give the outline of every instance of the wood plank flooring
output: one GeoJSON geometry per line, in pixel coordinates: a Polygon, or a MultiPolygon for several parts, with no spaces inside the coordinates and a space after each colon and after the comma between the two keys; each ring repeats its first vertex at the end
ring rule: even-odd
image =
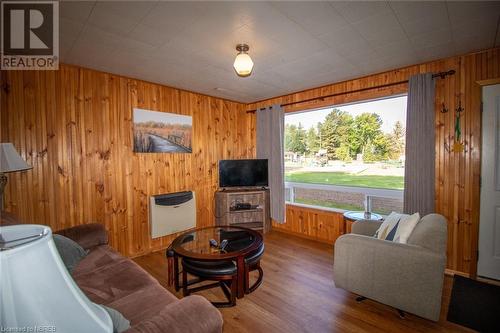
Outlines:
{"type": "MultiPolygon", "coordinates": [[[[238,300],[236,307],[221,309],[224,319],[224,332],[312,332],[316,333],[325,332],[473,332],[468,329],[445,321],[451,290],[452,278],[447,275],[445,282],[441,320],[436,323],[408,314],[406,319],[400,319],[395,309],[370,300],[359,303],[355,302],[356,295],[334,287],[332,276],[333,251],[332,246],[279,232],[273,231],[265,236],[266,252],[262,260],[262,266],[264,270],[264,282],[255,292],[238,300]]],[[[163,252],[158,252],[136,258],[135,261],[154,276],[167,288],[167,263],[163,252]]],[[[216,289],[212,289],[198,293],[212,300],[223,300],[222,292],[216,289]]],[[[177,297],[182,297],[180,293],[176,293],[177,297]]]]}

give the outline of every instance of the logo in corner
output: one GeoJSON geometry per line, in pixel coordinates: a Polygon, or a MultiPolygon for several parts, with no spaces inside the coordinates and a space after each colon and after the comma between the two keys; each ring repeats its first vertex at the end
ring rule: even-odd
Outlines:
{"type": "Polygon", "coordinates": [[[1,70],[57,70],[59,63],[59,5],[58,1],[2,1],[1,6],[1,16],[2,20],[1,29],[1,70]]]}

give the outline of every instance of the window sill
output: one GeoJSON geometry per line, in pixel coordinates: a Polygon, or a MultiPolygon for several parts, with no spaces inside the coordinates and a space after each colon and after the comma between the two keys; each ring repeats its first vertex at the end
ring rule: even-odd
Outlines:
{"type": "MultiPolygon", "coordinates": [[[[338,208],[334,208],[319,206],[304,204],[298,203],[294,203],[286,201],[285,204],[288,206],[300,207],[317,210],[330,212],[342,214],[342,215],[349,210],[340,209],[338,208]]],[[[379,213],[377,213],[385,219],[387,215],[379,213]]]]}
{"type": "Polygon", "coordinates": [[[347,210],[336,208],[327,207],[312,205],[298,203],[292,202],[294,203],[286,201],[285,204],[288,205],[293,206],[306,208],[324,211],[331,212],[339,213],[340,214],[344,214],[347,210]]]}

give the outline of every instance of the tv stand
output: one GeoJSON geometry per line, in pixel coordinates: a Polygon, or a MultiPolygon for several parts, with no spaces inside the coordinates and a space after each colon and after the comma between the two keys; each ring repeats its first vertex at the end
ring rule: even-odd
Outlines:
{"type": "Polygon", "coordinates": [[[245,227],[267,233],[270,229],[269,189],[265,189],[253,188],[249,189],[239,188],[237,189],[221,189],[215,193],[216,217],[216,225],[221,226],[238,226],[245,227]],[[247,206],[243,208],[240,206],[247,206]]]}

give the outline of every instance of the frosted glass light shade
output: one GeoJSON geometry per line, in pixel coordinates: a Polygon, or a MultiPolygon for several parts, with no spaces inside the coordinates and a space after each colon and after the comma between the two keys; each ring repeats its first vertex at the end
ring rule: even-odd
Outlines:
{"type": "Polygon", "coordinates": [[[252,71],[254,63],[250,57],[247,53],[238,53],[236,57],[233,66],[236,72],[239,76],[245,77],[250,75],[252,71]]]}
{"type": "Polygon", "coordinates": [[[37,225],[17,225],[13,226],[0,227],[0,328],[37,328],[45,326],[52,328],[51,332],[66,333],[112,333],[113,329],[110,317],[102,307],[91,302],[75,283],[65,267],[54,244],[51,229],[45,226],[37,225]]]}
{"type": "Polygon", "coordinates": [[[19,154],[12,143],[0,143],[0,172],[4,173],[9,172],[20,171],[25,170],[33,168],[25,162],[19,154]]]}

